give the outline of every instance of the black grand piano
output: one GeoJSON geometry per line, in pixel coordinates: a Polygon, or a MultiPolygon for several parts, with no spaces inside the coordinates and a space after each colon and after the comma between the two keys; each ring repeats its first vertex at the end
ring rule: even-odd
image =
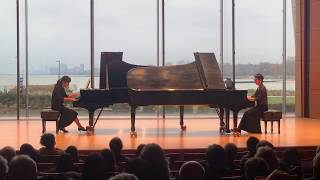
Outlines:
{"type": "Polygon", "coordinates": [[[89,110],[89,125],[94,127],[101,113],[101,110],[94,123],[94,110],[109,106],[116,103],[128,103],[131,108],[131,133],[135,135],[135,122],[136,108],[140,106],[155,105],[178,105],[180,108],[180,123],[181,129],[185,129],[183,118],[184,105],[206,105],[216,109],[220,119],[220,133],[230,132],[229,125],[229,110],[232,110],[235,128],[237,124],[238,112],[242,109],[249,107],[254,106],[254,102],[247,100],[247,90],[226,90],[218,64],[213,53],[194,53],[195,61],[189,64],[172,66],[156,67],[133,65],[122,61],[123,52],[102,52],[101,56],[100,73],[100,89],[96,89],[80,90],[80,99],[72,104],[76,107],[81,107],[89,110]],[[226,123],[224,123],[224,109],[226,109],[226,123]]]}

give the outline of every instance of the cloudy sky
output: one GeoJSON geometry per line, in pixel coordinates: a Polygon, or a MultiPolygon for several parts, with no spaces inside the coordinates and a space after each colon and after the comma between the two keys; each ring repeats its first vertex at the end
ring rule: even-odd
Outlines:
{"type": "MultiPolygon", "coordinates": [[[[29,52],[30,70],[42,69],[47,67],[56,66],[56,59],[63,63],[73,67],[83,63],[88,68],[90,60],[90,0],[28,0],[29,4],[29,52]]],[[[95,0],[95,64],[99,65],[100,51],[124,51],[125,61],[136,64],[156,64],[156,0],[95,0]]],[[[166,7],[165,30],[166,46],[166,61],[174,64],[193,61],[192,53],[197,51],[202,52],[215,52],[219,61],[220,45],[220,28],[219,15],[220,9],[219,0],[166,0],[166,7]]],[[[282,0],[236,0],[236,57],[237,63],[252,63],[267,62],[282,63],[282,0]]],[[[0,0],[0,74],[14,74],[16,62],[16,8],[14,0],[0,0]]],[[[231,13],[230,0],[225,0],[224,47],[225,62],[231,62],[231,13]]],[[[291,1],[288,0],[288,30],[287,34],[288,42],[288,56],[294,56],[294,45],[291,9],[291,1]]],[[[21,33],[20,31],[22,53],[21,58],[22,67],[25,56],[24,47],[24,0],[21,0],[21,33]]]]}

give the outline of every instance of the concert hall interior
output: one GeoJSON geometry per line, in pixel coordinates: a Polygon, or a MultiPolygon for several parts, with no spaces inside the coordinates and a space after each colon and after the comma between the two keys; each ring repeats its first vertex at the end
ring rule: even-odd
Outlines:
{"type": "Polygon", "coordinates": [[[68,180],[111,179],[165,180],[268,179],[320,179],[320,85],[319,81],[320,55],[320,0],[314,0],[127,0],[5,0],[0,3],[0,172],[3,166],[6,171],[0,173],[0,179],[16,180],[21,179],[31,180],[40,179],[68,180]],[[68,167],[68,159],[73,162],[68,167]]]}

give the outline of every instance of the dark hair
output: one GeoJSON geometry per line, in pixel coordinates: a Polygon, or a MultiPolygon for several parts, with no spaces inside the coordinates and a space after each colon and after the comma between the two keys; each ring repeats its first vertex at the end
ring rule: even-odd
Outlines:
{"type": "Polygon", "coordinates": [[[112,152],[108,149],[103,149],[100,153],[103,158],[105,164],[105,168],[106,172],[114,172],[115,170],[115,162],[112,152]]]}
{"type": "Polygon", "coordinates": [[[217,144],[212,144],[214,145],[210,145],[207,150],[207,161],[210,168],[219,169],[223,169],[225,165],[224,162],[225,155],[225,151],[222,146],[221,146],[217,144]]]}
{"type": "Polygon", "coordinates": [[[109,146],[111,150],[114,154],[116,156],[120,155],[121,151],[123,147],[123,145],[121,139],[119,137],[115,137],[111,139],[109,143],[109,146]]]}
{"type": "Polygon", "coordinates": [[[70,146],[64,151],[67,153],[71,155],[74,163],[79,162],[78,151],[78,149],[74,146],[70,146]]]}
{"type": "Polygon", "coordinates": [[[140,144],[137,148],[136,152],[136,156],[139,156],[141,152],[145,145],[146,144],[140,144]]]}
{"type": "Polygon", "coordinates": [[[71,155],[67,153],[65,153],[60,156],[56,166],[56,172],[61,173],[63,172],[74,171],[73,159],[71,155]]]}
{"type": "Polygon", "coordinates": [[[185,163],[180,167],[179,174],[180,180],[202,180],[204,179],[205,171],[204,167],[198,162],[194,161],[189,161],[185,163]]]}
{"type": "Polygon", "coordinates": [[[227,143],[224,147],[225,153],[225,160],[226,164],[228,167],[229,168],[234,168],[232,167],[236,164],[234,164],[234,160],[236,159],[237,151],[237,146],[235,144],[231,143],[227,143]]]}
{"type": "Polygon", "coordinates": [[[258,73],[254,75],[254,79],[255,78],[262,81],[263,83],[264,77],[262,74],[258,73]]]}
{"type": "Polygon", "coordinates": [[[270,149],[274,149],[274,148],[273,144],[266,140],[262,140],[258,142],[256,146],[256,151],[261,147],[265,147],[266,146],[272,148],[270,149]]]}
{"type": "Polygon", "coordinates": [[[56,85],[62,86],[63,82],[67,82],[70,83],[71,82],[71,78],[68,76],[64,76],[62,77],[57,81],[56,85]]]}
{"type": "Polygon", "coordinates": [[[29,180],[33,180],[37,178],[37,168],[36,164],[29,156],[23,155],[16,155],[12,160],[9,165],[8,179],[11,180],[22,180],[20,179],[29,180]]]}
{"type": "Polygon", "coordinates": [[[267,146],[263,147],[260,147],[257,151],[255,157],[259,157],[264,159],[267,163],[269,165],[271,173],[274,170],[279,168],[279,163],[276,153],[275,155],[275,151],[271,148],[267,146]]]}
{"type": "Polygon", "coordinates": [[[246,145],[247,143],[247,149],[248,149],[250,153],[254,155],[256,153],[256,149],[258,142],[259,144],[259,139],[255,137],[251,136],[248,138],[246,145]]]}
{"type": "Polygon", "coordinates": [[[55,144],[55,136],[53,134],[49,133],[46,133],[42,135],[40,140],[40,144],[46,147],[47,148],[51,149],[54,148],[55,144]]]}
{"type": "Polygon", "coordinates": [[[26,144],[22,144],[20,147],[19,155],[20,154],[28,155],[30,157],[36,162],[38,161],[40,156],[37,150],[30,144],[24,143],[26,144]]]}
{"type": "Polygon", "coordinates": [[[91,154],[86,158],[82,172],[82,176],[81,180],[105,180],[106,178],[104,164],[103,157],[99,154],[91,154]]]}
{"type": "Polygon", "coordinates": [[[8,162],[9,163],[16,154],[16,152],[14,148],[10,146],[7,146],[3,147],[0,151],[0,155],[2,155],[8,162]]]}
{"type": "Polygon", "coordinates": [[[269,171],[269,167],[267,163],[264,159],[260,158],[252,157],[254,158],[249,158],[246,162],[244,166],[244,171],[245,179],[248,180],[255,180],[255,177],[259,176],[263,176],[264,177],[268,176],[269,171]]]}

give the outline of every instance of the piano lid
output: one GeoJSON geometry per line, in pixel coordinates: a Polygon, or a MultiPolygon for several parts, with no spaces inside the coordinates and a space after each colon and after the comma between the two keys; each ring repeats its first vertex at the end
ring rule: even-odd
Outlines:
{"type": "Polygon", "coordinates": [[[127,74],[127,80],[128,88],[136,90],[177,90],[186,90],[217,89],[225,89],[220,69],[213,53],[195,53],[195,62],[183,65],[170,66],[158,67],[140,67],[131,69],[127,74]]]}

